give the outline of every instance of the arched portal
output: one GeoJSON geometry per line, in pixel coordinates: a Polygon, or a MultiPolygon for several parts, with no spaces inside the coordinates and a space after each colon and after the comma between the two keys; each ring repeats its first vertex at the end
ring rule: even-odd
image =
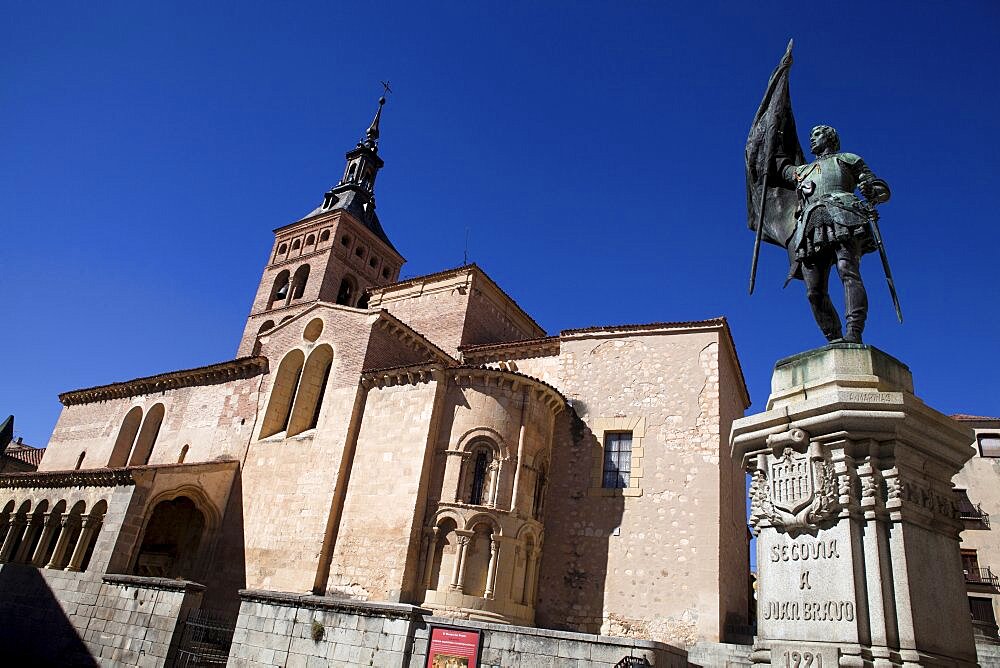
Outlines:
{"type": "Polygon", "coordinates": [[[162,501],[155,506],[146,525],[141,546],[135,561],[134,574],[142,576],[194,579],[199,576],[198,570],[199,564],[198,553],[206,523],[205,517],[192,499],[186,496],[180,496],[173,499],[162,501]]]}

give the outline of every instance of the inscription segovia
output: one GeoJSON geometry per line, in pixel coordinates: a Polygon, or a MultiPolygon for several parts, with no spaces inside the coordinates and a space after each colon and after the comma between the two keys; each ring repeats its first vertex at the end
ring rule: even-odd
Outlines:
{"type": "Polygon", "coordinates": [[[828,540],[819,540],[808,543],[794,543],[779,545],[772,545],[770,559],[773,562],[840,559],[837,543],[837,538],[828,540]]]}

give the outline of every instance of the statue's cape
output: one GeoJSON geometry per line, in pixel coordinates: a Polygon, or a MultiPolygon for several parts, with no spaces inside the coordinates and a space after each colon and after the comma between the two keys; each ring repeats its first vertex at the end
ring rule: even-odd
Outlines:
{"type": "Polygon", "coordinates": [[[795,228],[796,193],[781,177],[781,168],[788,165],[800,165],[806,162],[797,134],[790,99],[788,78],[792,61],[790,41],[786,52],[770,78],[765,94],[751,126],[745,150],[748,223],[750,229],[756,232],[760,210],[760,202],[764,181],[767,175],[763,220],[762,240],[788,250],[790,263],[794,263],[794,249],[790,244],[795,228]]]}

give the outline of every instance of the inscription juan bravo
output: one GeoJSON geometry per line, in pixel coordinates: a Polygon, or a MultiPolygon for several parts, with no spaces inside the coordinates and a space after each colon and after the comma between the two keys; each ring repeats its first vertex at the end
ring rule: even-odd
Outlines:
{"type": "Polygon", "coordinates": [[[788,621],[854,621],[855,617],[854,603],[850,601],[830,601],[817,602],[799,601],[763,601],[763,618],[767,620],[788,621]]]}

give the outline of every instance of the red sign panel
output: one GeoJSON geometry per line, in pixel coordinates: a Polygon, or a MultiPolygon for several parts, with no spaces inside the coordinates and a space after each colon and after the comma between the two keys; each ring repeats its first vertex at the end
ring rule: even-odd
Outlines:
{"type": "Polygon", "coordinates": [[[481,636],[480,632],[444,627],[432,627],[431,632],[427,658],[426,668],[477,668],[481,636]]]}

